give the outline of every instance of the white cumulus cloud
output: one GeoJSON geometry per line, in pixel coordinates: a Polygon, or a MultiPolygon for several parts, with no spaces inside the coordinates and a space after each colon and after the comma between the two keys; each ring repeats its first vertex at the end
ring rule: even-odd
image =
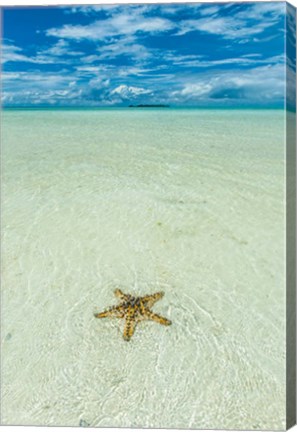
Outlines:
{"type": "Polygon", "coordinates": [[[117,87],[111,91],[111,95],[113,95],[117,94],[126,99],[132,98],[136,96],[148,94],[152,93],[151,90],[146,89],[138,87],[130,86],[129,86],[122,84],[117,87]]]}

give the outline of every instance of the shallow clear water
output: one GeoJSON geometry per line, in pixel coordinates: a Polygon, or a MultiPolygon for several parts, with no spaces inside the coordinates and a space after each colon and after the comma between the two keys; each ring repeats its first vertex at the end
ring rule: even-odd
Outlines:
{"type": "Polygon", "coordinates": [[[139,110],[65,111],[9,111],[2,115],[2,228],[3,242],[2,265],[2,424],[119,426],[185,428],[279,429],[285,428],[285,370],[284,129],[283,111],[139,110]],[[139,324],[131,341],[126,343],[122,337],[123,321],[115,319],[97,320],[92,314],[116,303],[113,291],[118,285],[126,292],[142,295],[164,290],[165,297],[154,305],[153,310],[171,319],[172,326],[166,327],[147,321],[139,324]]]}

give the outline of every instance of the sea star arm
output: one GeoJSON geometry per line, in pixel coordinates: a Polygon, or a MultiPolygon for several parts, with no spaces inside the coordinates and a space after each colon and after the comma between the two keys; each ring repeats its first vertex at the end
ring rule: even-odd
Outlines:
{"type": "Polygon", "coordinates": [[[115,296],[119,298],[123,301],[126,301],[130,299],[131,297],[132,296],[128,294],[124,294],[120,289],[116,289],[114,292],[115,296]]]}
{"type": "Polygon", "coordinates": [[[136,324],[136,320],[128,316],[126,319],[125,324],[123,335],[123,338],[127,341],[129,341],[133,335],[135,330],[136,324]]]}
{"type": "Polygon", "coordinates": [[[114,306],[100,313],[97,313],[93,315],[97,318],[113,317],[118,318],[123,318],[125,314],[124,308],[121,306],[114,306]]]}
{"type": "Polygon", "coordinates": [[[172,324],[172,322],[166,318],[154,313],[149,310],[146,310],[145,313],[145,318],[151,320],[152,320],[160,324],[165,325],[167,326],[172,324]]]}
{"type": "Polygon", "coordinates": [[[142,298],[142,300],[146,305],[149,309],[150,308],[154,305],[155,302],[159,300],[164,296],[164,292],[158,292],[152,295],[148,295],[142,298]]]}

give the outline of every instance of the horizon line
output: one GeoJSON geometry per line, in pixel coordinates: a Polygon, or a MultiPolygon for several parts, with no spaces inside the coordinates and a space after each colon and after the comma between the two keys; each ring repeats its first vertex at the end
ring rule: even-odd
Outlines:
{"type": "Polygon", "coordinates": [[[254,105],[234,106],[208,106],[196,105],[188,106],[190,105],[161,106],[163,105],[157,106],[121,106],[117,105],[111,106],[97,106],[79,105],[75,106],[63,105],[59,106],[57,105],[53,106],[51,105],[40,105],[36,106],[30,105],[18,105],[2,106],[0,110],[43,110],[41,109],[61,110],[65,109],[70,110],[79,110],[83,109],[96,110],[109,110],[113,109],[126,110],[154,110],[159,109],[163,110],[186,109],[206,109],[219,110],[246,110],[250,109],[265,110],[287,110],[291,111],[284,103],[283,105],[265,106],[254,105]]]}

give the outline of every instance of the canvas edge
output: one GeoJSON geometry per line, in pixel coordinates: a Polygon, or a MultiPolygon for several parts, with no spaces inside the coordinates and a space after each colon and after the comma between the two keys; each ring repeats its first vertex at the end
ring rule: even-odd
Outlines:
{"type": "Polygon", "coordinates": [[[285,45],[286,69],[286,97],[285,102],[286,124],[286,213],[286,429],[293,427],[296,423],[296,8],[289,3],[286,3],[286,41],[285,45]]]}

